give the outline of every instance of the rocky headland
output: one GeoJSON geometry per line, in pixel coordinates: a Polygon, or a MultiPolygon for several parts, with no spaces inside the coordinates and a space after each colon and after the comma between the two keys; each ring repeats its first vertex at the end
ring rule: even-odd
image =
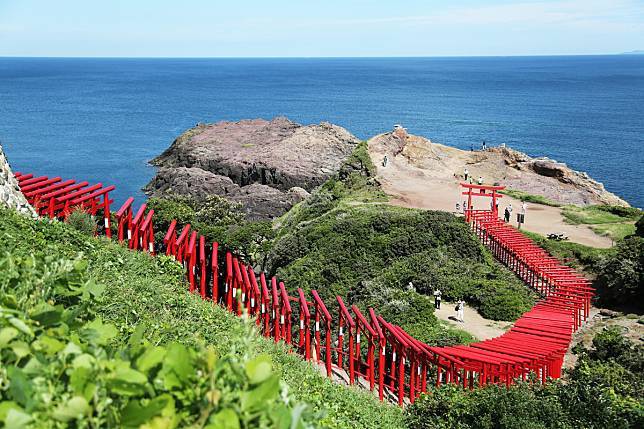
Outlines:
{"type": "Polygon", "coordinates": [[[272,120],[257,119],[197,125],[177,138],[167,150],[151,162],[159,168],[157,174],[144,189],[150,196],[163,196],[171,193],[201,198],[211,195],[217,195],[242,204],[249,220],[271,219],[285,213],[295,204],[308,196],[309,192],[323,183],[337,171],[359,142],[357,138],[343,128],[324,122],[317,125],[302,125],[280,117],[272,120]]]}
{"type": "Polygon", "coordinates": [[[443,179],[462,178],[466,167],[475,181],[481,176],[487,184],[498,183],[505,185],[509,189],[519,190],[535,195],[539,195],[562,205],[571,204],[582,206],[599,204],[628,206],[627,202],[605,189],[602,184],[594,180],[586,173],[573,170],[563,163],[544,157],[533,158],[524,153],[502,146],[489,148],[484,151],[467,151],[432,142],[427,138],[408,134],[403,128],[376,136],[369,140],[369,146],[372,157],[382,159],[386,154],[393,162],[392,169],[412,170],[428,179],[443,179]]]}

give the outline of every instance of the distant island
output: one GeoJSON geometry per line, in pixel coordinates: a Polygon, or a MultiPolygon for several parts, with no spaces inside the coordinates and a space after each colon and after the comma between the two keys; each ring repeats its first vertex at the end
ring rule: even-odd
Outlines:
{"type": "Polygon", "coordinates": [[[619,55],[644,55],[644,50],[634,50],[632,51],[624,52],[619,55]]]}

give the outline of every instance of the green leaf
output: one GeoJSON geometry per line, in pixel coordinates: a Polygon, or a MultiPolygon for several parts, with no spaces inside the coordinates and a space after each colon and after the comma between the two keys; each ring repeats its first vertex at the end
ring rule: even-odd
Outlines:
{"type": "Polygon", "coordinates": [[[63,351],[62,352],[63,356],[66,357],[70,355],[77,355],[82,353],[82,351],[80,347],[76,344],[75,343],[70,341],[65,347],[63,351]]]}
{"type": "Polygon", "coordinates": [[[4,421],[6,417],[9,410],[14,409],[18,411],[23,411],[21,407],[16,403],[13,401],[3,401],[5,402],[0,402],[0,422],[4,421]]]}
{"type": "Polygon", "coordinates": [[[279,393],[279,378],[276,373],[270,377],[258,386],[252,390],[241,393],[241,407],[243,411],[252,411],[260,409],[265,406],[266,402],[277,397],[279,393]]]}
{"type": "Polygon", "coordinates": [[[272,362],[270,356],[262,354],[247,362],[245,366],[246,372],[249,378],[250,384],[258,384],[262,382],[267,379],[271,375],[272,371],[272,362]]]}
{"type": "Polygon", "coordinates": [[[10,324],[11,324],[20,331],[29,336],[32,337],[34,336],[33,332],[25,323],[25,322],[19,319],[14,317],[10,317],[8,320],[10,324]]]}
{"type": "Polygon", "coordinates": [[[39,322],[43,327],[48,327],[60,323],[62,317],[63,311],[63,305],[55,306],[55,307],[47,303],[41,303],[34,308],[30,313],[30,317],[35,320],[39,322]]]}
{"type": "Polygon", "coordinates": [[[28,405],[31,401],[33,392],[31,383],[22,370],[14,366],[12,366],[7,369],[7,374],[10,381],[9,389],[10,397],[12,398],[25,408],[28,408],[28,405]]]}
{"type": "Polygon", "coordinates": [[[174,414],[174,399],[169,395],[162,395],[147,402],[147,405],[143,405],[138,401],[131,401],[123,410],[121,414],[121,425],[126,426],[137,427],[162,414],[162,412],[166,415],[170,415],[174,414]]]}
{"type": "Polygon", "coordinates": [[[5,428],[21,429],[27,426],[33,419],[30,415],[18,409],[13,408],[8,411],[5,420],[4,418],[5,428]]]}
{"type": "Polygon", "coordinates": [[[18,359],[22,359],[23,357],[28,356],[31,352],[30,345],[22,341],[13,341],[15,342],[11,343],[11,348],[14,353],[17,357],[18,359]]]}
{"type": "Polygon", "coordinates": [[[145,324],[141,323],[136,326],[135,332],[131,335],[131,336],[128,342],[131,346],[138,346],[142,341],[146,328],[145,324]]]}
{"type": "Polygon", "coordinates": [[[0,330],[0,349],[4,348],[5,347],[15,338],[19,335],[19,331],[16,329],[12,327],[7,327],[0,330]]]}
{"type": "Polygon", "coordinates": [[[104,345],[117,336],[119,332],[115,326],[111,324],[104,324],[100,318],[98,318],[85,325],[82,334],[83,338],[92,343],[99,345],[104,345]]]}
{"type": "Polygon", "coordinates": [[[96,283],[93,279],[88,281],[85,285],[85,289],[95,298],[97,298],[101,296],[106,288],[106,285],[96,283]]]}
{"type": "Polygon", "coordinates": [[[144,373],[148,373],[150,369],[154,368],[162,362],[166,354],[166,350],[163,347],[156,346],[148,348],[137,360],[136,363],[137,368],[144,373]]]}
{"type": "Polygon", "coordinates": [[[49,336],[43,335],[38,338],[38,340],[33,343],[34,350],[40,350],[48,354],[56,354],[65,347],[65,344],[58,340],[49,336]]]}
{"type": "Polygon", "coordinates": [[[75,368],[83,367],[86,368],[91,369],[96,361],[96,358],[90,354],[84,353],[85,354],[83,354],[76,356],[72,362],[72,367],[75,368]]]}
{"type": "Polygon", "coordinates": [[[164,365],[166,365],[170,368],[180,377],[190,377],[194,375],[194,371],[192,363],[192,357],[188,349],[184,345],[177,343],[173,343],[168,346],[166,357],[164,360],[164,365]]]}
{"type": "Polygon", "coordinates": [[[141,425],[139,429],[175,429],[176,425],[173,417],[155,417],[150,421],[145,424],[141,425]]]}
{"type": "Polygon", "coordinates": [[[89,404],[85,398],[81,396],[74,396],[63,404],[61,404],[53,411],[52,417],[56,420],[66,422],[86,416],[90,410],[89,404]]]}
{"type": "Polygon", "coordinates": [[[207,425],[205,429],[240,429],[240,423],[239,418],[236,412],[229,408],[227,408],[220,411],[210,419],[210,424],[207,425]]]}
{"type": "Polygon", "coordinates": [[[112,392],[122,395],[129,396],[134,396],[143,394],[146,391],[145,386],[147,382],[147,378],[143,373],[127,367],[123,367],[118,369],[112,376],[112,378],[108,381],[108,385],[112,392]]]}
{"type": "Polygon", "coordinates": [[[90,378],[91,372],[89,368],[85,367],[75,367],[71,372],[69,381],[69,385],[72,389],[75,395],[83,395],[85,387],[90,378]]]}

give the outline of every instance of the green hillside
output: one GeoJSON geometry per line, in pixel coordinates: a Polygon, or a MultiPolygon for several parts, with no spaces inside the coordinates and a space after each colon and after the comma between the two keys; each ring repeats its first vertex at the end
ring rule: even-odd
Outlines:
{"type": "Polygon", "coordinates": [[[0,209],[0,234],[2,314],[0,329],[0,353],[2,365],[0,389],[0,420],[9,428],[35,423],[33,427],[60,427],[81,417],[77,427],[121,427],[125,422],[137,427],[144,422],[130,416],[137,413],[157,420],[146,427],[238,427],[218,425],[217,413],[236,414],[242,427],[290,427],[277,425],[303,415],[302,427],[310,423],[322,427],[403,427],[401,409],[381,404],[369,393],[331,383],[296,355],[261,337],[240,319],[186,291],[180,266],[168,258],[128,251],[115,243],[86,236],[59,222],[27,220],[5,209],[0,209]],[[249,399],[256,395],[262,399],[261,406],[249,399]],[[264,362],[270,359],[273,370],[267,371],[264,362]],[[80,369],[86,362],[91,362],[91,370],[80,369]]]}

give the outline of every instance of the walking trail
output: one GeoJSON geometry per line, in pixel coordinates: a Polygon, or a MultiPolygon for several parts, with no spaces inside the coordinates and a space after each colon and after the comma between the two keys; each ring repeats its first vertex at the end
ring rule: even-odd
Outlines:
{"type": "Polygon", "coordinates": [[[476,339],[481,341],[500,336],[511,326],[512,322],[498,321],[494,321],[483,318],[476,310],[466,304],[464,308],[464,322],[462,323],[456,320],[455,303],[444,302],[441,303],[441,308],[434,311],[436,317],[452,325],[473,335],[476,339]]]}
{"type": "MultiPolygon", "coordinates": [[[[391,204],[406,207],[445,211],[456,213],[456,202],[462,203],[465,197],[461,195],[462,189],[459,184],[462,178],[454,176],[462,173],[464,167],[468,166],[473,177],[493,178],[496,174],[489,165],[472,166],[467,163],[472,153],[429,142],[431,149],[421,147],[416,158],[408,155],[416,148],[406,152],[408,156],[398,154],[394,156],[379,144],[369,144],[369,151],[372,159],[377,166],[378,179],[384,191],[389,195],[391,204]],[[386,153],[389,161],[385,168],[381,161],[386,153]],[[440,156],[436,155],[433,151],[439,152],[440,156]]],[[[528,203],[524,228],[528,231],[546,235],[550,233],[563,233],[568,236],[570,241],[594,247],[605,248],[611,247],[612,243],[610,238],[598,235],[585,225],[573,225],[565,223],[560,208],[532,203],[528,203]]],[[[501,215],[506,206],[511,203],[513,210],[511,222],[515,222],[522,201],[503,195],[499,205],[501,215]]],[[[474,197],[473,201],[474,209],[490,209],[490,198],[474,197]]],[[[426,144],[410,138],[412,144],[420,145],[426,144]]]]}

